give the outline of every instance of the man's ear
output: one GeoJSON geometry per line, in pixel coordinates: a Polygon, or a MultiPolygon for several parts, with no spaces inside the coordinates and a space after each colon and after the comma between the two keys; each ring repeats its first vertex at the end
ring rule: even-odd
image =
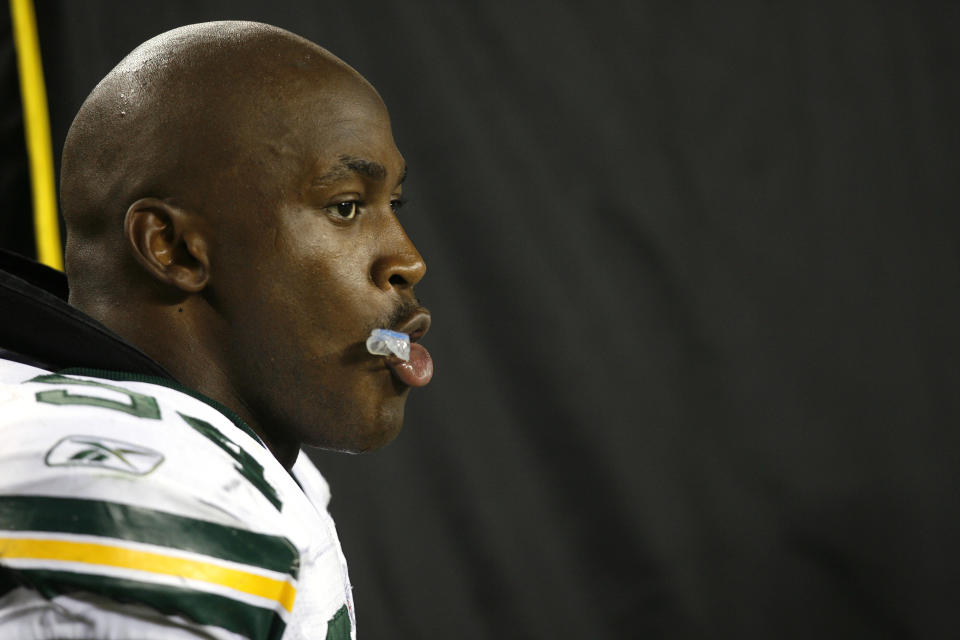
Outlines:
{"type": "Polygon", "coordinates": [[[124,221],[124,234],[138,262],[156,279],[189,293],[200,292],[209,282],[209,261],[207,240],[204,233],[205,227],[202,220],[195,214],[157,198],[142,198],[133,203],[127,210],[124,221]]]}

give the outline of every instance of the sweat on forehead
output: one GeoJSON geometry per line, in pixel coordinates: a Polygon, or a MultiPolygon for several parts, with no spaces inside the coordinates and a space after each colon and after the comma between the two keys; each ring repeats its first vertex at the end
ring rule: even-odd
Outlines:
{"type": "Polygon", "coordinates": [[[244,132],[264,126],[283,128],[282,101],[292,102],[298,93],[328,96],[332,106],[344,96],[362,96],[362,100],[380,101],[372,87],[348,65],[312,42],[277,27],[253,22],[210,22],[182,27],[159,35],[136,48],[102,80],[83,104],[68,134],[64,148],[61,173],[61,202],[67,228],[80,235],[96,235],[112,224],[130,202],[144,196],[175,197],[192,196],[204,188],[199,175],[212,180],[243,143],[244,132]]]}

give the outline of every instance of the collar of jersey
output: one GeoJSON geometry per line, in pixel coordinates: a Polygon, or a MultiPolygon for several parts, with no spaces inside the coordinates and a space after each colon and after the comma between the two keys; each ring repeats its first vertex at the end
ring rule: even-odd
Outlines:
{"type": "Polygon", "coordinates": [[[231,410],[218,402],[176,381],[168,371],[150,357],[94,319],[68,304],[68,283],[63,273],[7,251],[0,250],[0,310],[0,351],[22,356],[14,359],[51,371],[67,374],[85,375],[118,381],[146,382],[167,387],[184,393],[211,406],[233,422],[237,427],[265,446],[257,434],[231,410]]]}
{"type": "Polygon", "coordinates": [[[15,360],[53,371],[69,367],[81,367],[115,371],[128,371],[155,376],[173,378],[167,370],[143,352],[91,317],[67,303],[68,283],[63,273],[7,251],[0,250],[0,329],[0,348],[15,360]]]}

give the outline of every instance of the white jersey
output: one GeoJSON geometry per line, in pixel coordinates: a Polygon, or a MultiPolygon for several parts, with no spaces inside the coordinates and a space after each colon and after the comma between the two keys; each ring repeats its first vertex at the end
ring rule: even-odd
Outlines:
{"type": "Polygon", "coordinates": [[[59,374],[0,359],[0,637],[21,640],[118,639],[255,639],[290,640],[355,638],[355,619],[347,568],[327,505],[330,493],[324,480],[302,452],[294,468],[295,481],[248,428],[211,404],[157,379],[80,370],[59,374]]]}

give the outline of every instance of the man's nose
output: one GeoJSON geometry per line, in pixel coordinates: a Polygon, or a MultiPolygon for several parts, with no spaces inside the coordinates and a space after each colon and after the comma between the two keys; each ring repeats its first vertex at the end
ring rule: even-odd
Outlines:
{"type": "Polygon", "coordinates": [[[426,272],[425,262],[398,222],[394,221],[393,228],[385,232],[383,252],[374,262],[371,269],[371,277],[376,286],[382,290],[387,291],[393,288],[402,290],[411,288],[421,280],[426,272]]]}

